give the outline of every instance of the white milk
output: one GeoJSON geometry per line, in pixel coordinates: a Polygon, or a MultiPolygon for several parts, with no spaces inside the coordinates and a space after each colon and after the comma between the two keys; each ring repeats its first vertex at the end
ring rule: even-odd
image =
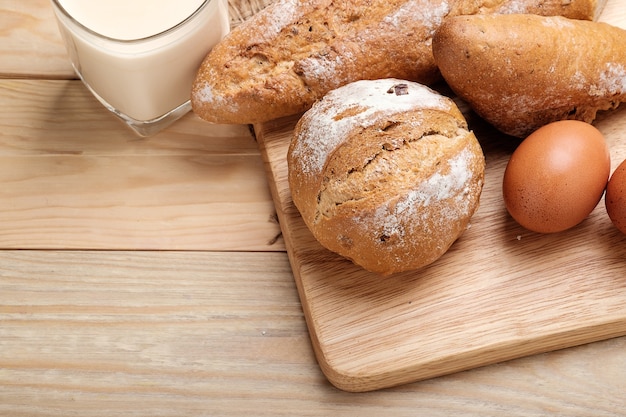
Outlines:
{"type": "Polygon", "coordinates": [[[76,20],[89,29],[101,35],[122,40],[133,40],[148,37],[165,31],[175,26],[193,14],[202,4],[204,0],[107,0],[103,1],[85,0],[58,0],[62,7],[76,20]]]}
{"type": "Polygon", "coordinates": [[[61,11],[57,10],[59,25],[76,71],[91,90],[110,109],[122,117],[144,122],[156,119],[189,102],[191,86],[201,62],[208,52],[229,31],[228,0],[56,0],[75,21],[69,18],[61,11]]]}

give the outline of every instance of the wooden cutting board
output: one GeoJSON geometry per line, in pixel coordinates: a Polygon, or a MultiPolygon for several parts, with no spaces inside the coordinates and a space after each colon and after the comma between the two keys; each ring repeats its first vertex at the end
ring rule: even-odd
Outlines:
{"type": "MultiPolygon", "coordinates": [[[[430,266],[417,271],[384,278],[370,273],[325,249],[312,237],[292,202],[287,180],[286,153],[297,116],[255,126],[257,135],[313,345],[322,370],[332,384],[346,391],[368,391],[420,380],[533,354],[573,346],[626,334],[626,237],[611,225],[602,200],[586,221],[569,231],[550,235],[532,233],[520,227],[508,216],[501,197],[501,183],[504,169],[518,141],[500,134],[458,102],[485,151],[487,165],[485,184],[480,208],[473,218],[471,227],[444,256],[430,266]]],[[[626,158],[626,104],[617,110],[600,115],[595,124],[604,134],[610,146],[613,169],[626,158]]],[[[626,28],[626,0],[610,0],[602,19],[626,28]]],[[[447,95],[446,86],[439,86],[447,95]]]]}

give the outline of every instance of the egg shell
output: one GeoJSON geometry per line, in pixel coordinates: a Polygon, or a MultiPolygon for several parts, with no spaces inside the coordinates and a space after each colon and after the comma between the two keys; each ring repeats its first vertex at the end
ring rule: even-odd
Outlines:
{"type": "Polygon", "coordinates": [[[503,197],[507,210],[518,223],[529,230],[541,233],[555,233],[574,227],[585,219],[597,205],[601,199],[607,184],[610,173],[610,153],[604,137],[600,131],[588,123],[572,120],[566,120],[548,124],[537,130],[527,137],[513,153],[506,168],[503,181],[503,197]]]}
{"type": "Polygon", "coordinates": [[[606,189],[605,200],[605,205],[607,213],[612,222],[622,233],[626,234],[626,161],[624,161],[616,168],[609,181],[606,189]]]}

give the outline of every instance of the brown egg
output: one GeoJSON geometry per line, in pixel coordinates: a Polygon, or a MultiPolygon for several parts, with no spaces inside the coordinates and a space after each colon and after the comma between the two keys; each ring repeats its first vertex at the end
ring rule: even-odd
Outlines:
{"type": "Polygon", "coordinates": [[[609,181],[606,189],[605,200],[605,204],[607,212],[612,222],[621,232],[626,234],[626,161],[623,161],[614,172],[609,181]]]}
{"type": "Polygon", "coordinates": [[[503,196],[507,210],[518,223],[529,230],[541,233],[553,233],[568,229],[582,222],[598,204],[606,187],[610,172],[610,156],[607,144],[601,132],[591,125],[580,121],[568,120],[551,123],[535,131],[523,141],[513,153],[506,168],[503,181],[503,196]]]}

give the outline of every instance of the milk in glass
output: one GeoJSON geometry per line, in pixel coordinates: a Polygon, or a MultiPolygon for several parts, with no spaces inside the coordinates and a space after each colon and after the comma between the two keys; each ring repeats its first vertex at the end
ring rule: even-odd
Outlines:
{"type": "Polygon", "coordinates": [[[52,0],[63,37],[76,72],[91,91],[102,103],[142,136],[154,134],[190,110],[191,86],[202,60],[214,45],[221,40],[229,30],[229,24],[227,0],[52,0]]]}

